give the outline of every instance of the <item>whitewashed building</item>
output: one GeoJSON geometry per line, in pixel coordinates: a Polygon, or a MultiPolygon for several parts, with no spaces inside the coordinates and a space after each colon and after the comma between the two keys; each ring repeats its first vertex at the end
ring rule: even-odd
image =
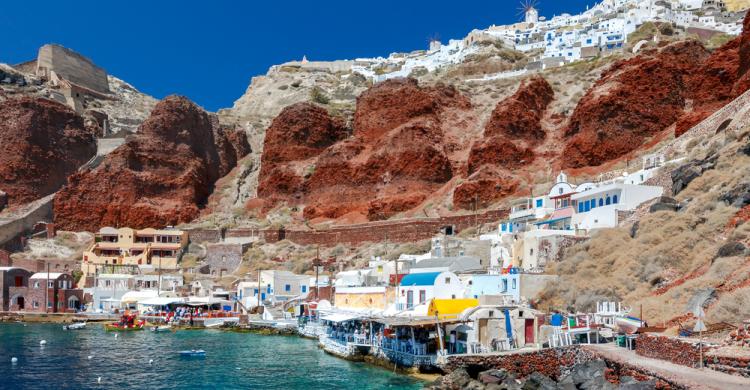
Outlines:
{"type": "Polygon", "coordinates": [[[400,311],[413,311],[417,314],[426,314],[428,304],[433,298],[440,299],[452,299],[463,298],[465,294],[465,287],[456,273],[445,271],[443,272],[437,272],[415,273],[405,275],[399,284],[396,302],[396,309],[400,311]]]}
{"type": "Polygon", "coordinates": [[[572,223],[578,229],[589,230],[603,228],[612,228],[618,226],[618,211],[635,210],[640,204],[663,195],[663,187],[631,184],[627,184],[624,178],[618,178],[607,182],[598,183],[588,190],[572,195],[571,199],[576,203],[576,212],[573,216],[572,223]]]}

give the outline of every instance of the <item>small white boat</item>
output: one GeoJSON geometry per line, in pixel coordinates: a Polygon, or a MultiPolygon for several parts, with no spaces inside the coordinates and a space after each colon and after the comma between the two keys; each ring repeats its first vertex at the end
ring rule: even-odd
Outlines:
{"type": "Polygon", "coordinates": [[[206,353],[204,350],[185,350],[183,351],[179,351],[180,356],[187,357],[205,357],[206,353]]]}
{"type": "Polygon", "coordinates": [[[78,323],[74,323],[69,325],[65,325],[63,326],[63,330],[77,330],[84,329],[86,326],[86,322],[82,322],[78,323]]]}
{"type": "Polygon", "coordinates": [[[161,325],[155,326],[151,328],[151,331],[158,332],[168,331],[172,330],[172,326],[168,324],[164,325],[161,325]]]}

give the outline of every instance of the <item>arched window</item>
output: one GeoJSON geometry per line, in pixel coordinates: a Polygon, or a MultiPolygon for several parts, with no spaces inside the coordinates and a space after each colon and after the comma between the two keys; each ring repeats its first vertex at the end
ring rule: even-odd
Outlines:
{"type": "Polygon", "coordinates": [[[601,197],[599,200],[599,207],[602,207],[604,204],[603,200],[601,197]]]}
{"type": "Polygon", "coordinates": [[[608,195],[606,198],[605,204],[606,202],[606,205],[610,205],[611,203],[611,199],[608,195]]]}
{"type": "Polygon", "coordinates": [[[613,195],[613,204],[618,204],[618,197],[617,195],[613,195]]]}

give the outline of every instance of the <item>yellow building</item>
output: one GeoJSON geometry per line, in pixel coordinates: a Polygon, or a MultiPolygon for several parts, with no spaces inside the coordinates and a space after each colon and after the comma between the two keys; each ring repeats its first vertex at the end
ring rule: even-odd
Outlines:
{"type": "Polygon", "coordinates": [[[83,254],[82,265],[81,269],[85,277],[95,275],[97,271],[125,273],[130,273],[128,269],[138,268],[156,271],[160,270],[173,271],[178,269],[178,261],[188,244],[188,233],[183,231],[174,229],[157,230],[149,228],[141,230],[126,228],[117,229],[110,227],[103,227],[95,236],[95,241],[83,254]]]}
{"type": "Polygon", "coordinates": [[[393,287],[379,286],[371,287],[340,287],[335,289],[334,302],[335,307],[339,309],[360,310],[385,310],[389,305],[394,303],[395,299],[395,290],[393,287]]]}

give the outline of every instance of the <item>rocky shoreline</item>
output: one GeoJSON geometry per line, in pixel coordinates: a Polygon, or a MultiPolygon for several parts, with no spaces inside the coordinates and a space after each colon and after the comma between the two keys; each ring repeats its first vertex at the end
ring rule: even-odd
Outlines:
{"type": "Polygon", "coordinates": [[[605,360],[593,360],[588,362],[575,365],[569,373],[556,381],[538,372],[535,372],[524,378],[517,377],[514,373],[504,369],[492,369],[480,372],[473,376],[464,368],[460,368],[438,379],[426,388],[434,390],[455,390],[460,389],[483,390],[510,390],[521,389],[525,390],[540,389],[544,390],[569,389],[626,389],[630,390],[643,389],[656,389],[658,382],[654,379],[640,381],[630,376],[612,377],[612,370],[608,368],[605,360]]]}

